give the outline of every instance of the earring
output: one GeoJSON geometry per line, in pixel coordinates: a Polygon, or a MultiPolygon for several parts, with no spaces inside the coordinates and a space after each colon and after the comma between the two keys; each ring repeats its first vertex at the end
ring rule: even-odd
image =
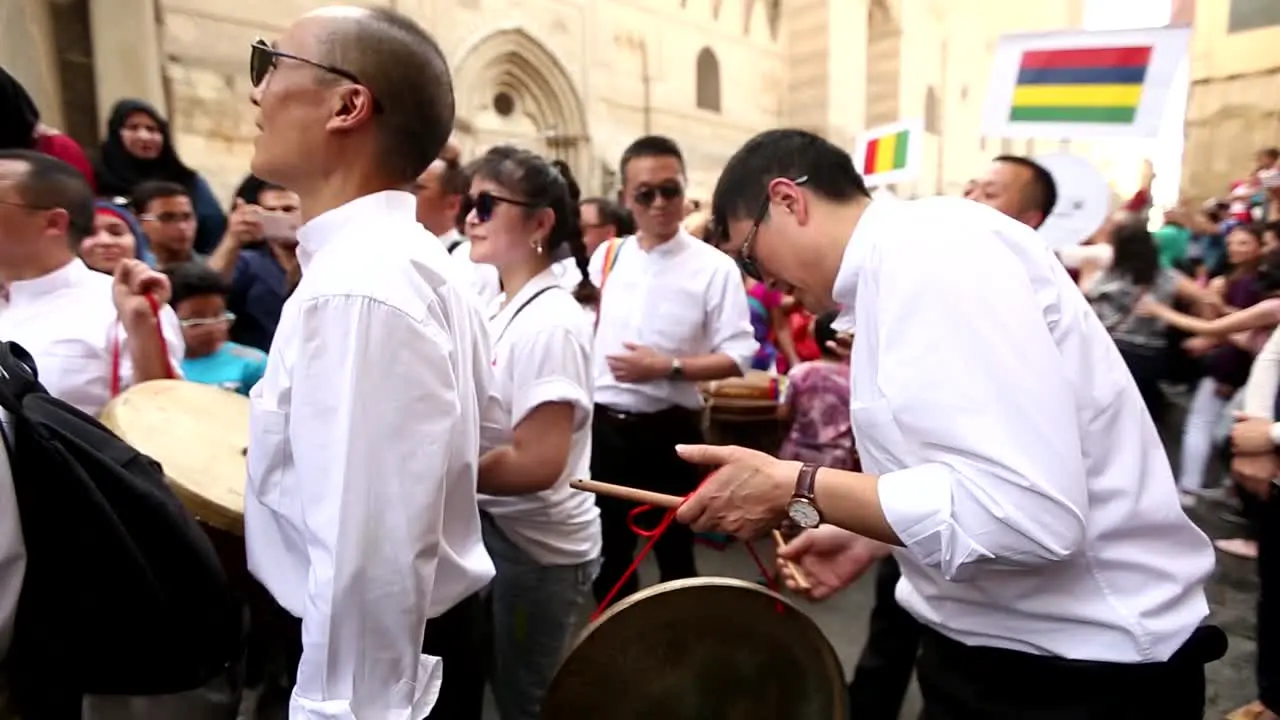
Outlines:
{"type": "Polygon", "coordinates": [[[543,252],[543,247],[541,242],[535,241],[530,242],[531,245],[540,256],[543,252]]]}

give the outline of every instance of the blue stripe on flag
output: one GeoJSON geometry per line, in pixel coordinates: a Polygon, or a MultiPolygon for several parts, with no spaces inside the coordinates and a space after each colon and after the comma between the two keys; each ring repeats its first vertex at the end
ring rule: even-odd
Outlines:
{"type": "Polygon", "coordinates": [[[1031,68],[1021,69],[1018,75],[1016,85],[1050,84],[1055,85],[1090,84],[1138,84],[1144,81],[1147,67],[1110,67],[1108,68],[1049,68],[1041,69],[1031,68]]]}

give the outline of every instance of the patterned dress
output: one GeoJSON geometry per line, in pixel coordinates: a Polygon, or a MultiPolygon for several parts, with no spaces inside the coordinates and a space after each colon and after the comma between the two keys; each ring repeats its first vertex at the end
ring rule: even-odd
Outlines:
{"type": "Polygon", "coordinates": [[[846,363],[823,359],[801,363],[789,372],[785,400],[790,407],[793,421],[790,431],[779,453],[780,458],[848,470],[859,470],[860,465],[855,447],[849,408],[851,394],[849,368],[846,363]]]}

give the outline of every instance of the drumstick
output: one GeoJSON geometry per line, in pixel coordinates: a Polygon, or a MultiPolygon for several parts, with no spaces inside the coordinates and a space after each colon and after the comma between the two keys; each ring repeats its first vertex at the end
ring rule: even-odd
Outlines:
{"type": "MultiPolygon", "coordinates": [[[[784,558],[779,558],[784,566],[790,573],[797,587],[803,590],[809,590],[811,587],[805,578],[802,572],[796,564],[791,561],[784,558]]],[[[774,529],[771,533],[776,544],[779,549],[786,545],[787,541],[778,529],[774,529]]]]}
{"type": "MultiPolygon", "coordinates": [[[[587,479],[575,479],[570,481],[570,486],[578,490],[650,506],[672,509],[679,507],[684,500],[677,496],[669,495],[587,479]]],[[[798,588],[808,590],[810,586],[799,567],[789,560],[782,559],[784,565],[790,572],[798,588]]],[[[779,530],[774,528],[772,535],[779,549],[787,543],[779,530]]]]}
{"type": "Polygon", "coordinates": [[[636,488],[593,480],[569,480],[569,486],[573,489],[635,503],[639,505],[650,505],[671,510],[680,507],[680,503],[684,502],[684,498],[674,495],[666,495],[636,488]]]}

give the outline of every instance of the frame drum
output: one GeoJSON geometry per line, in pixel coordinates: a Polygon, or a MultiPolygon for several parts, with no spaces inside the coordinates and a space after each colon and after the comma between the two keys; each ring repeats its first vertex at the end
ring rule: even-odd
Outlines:
{"type": "Polygon", "coordinates": [[[847,692],[842,668],[833,647],[810,617],[781,596],[754,583],[728,578],[702,577],[657,584],[619,601],[584,631],[556,675],[542,705],[542,720],[653,720],[846,720],[847,692]]]}
{"type": "Polygon", "coordinates": [[[242,537],[246,472],[245,456],[249,435],[249,400],[244,396],[212,386],[177,380],[162,379],[141,383],[124,391],[108,403],[101,414],[100,421],[129,444],[160,463],[175,493],[197,520],[215,529],[242,537]]]}

